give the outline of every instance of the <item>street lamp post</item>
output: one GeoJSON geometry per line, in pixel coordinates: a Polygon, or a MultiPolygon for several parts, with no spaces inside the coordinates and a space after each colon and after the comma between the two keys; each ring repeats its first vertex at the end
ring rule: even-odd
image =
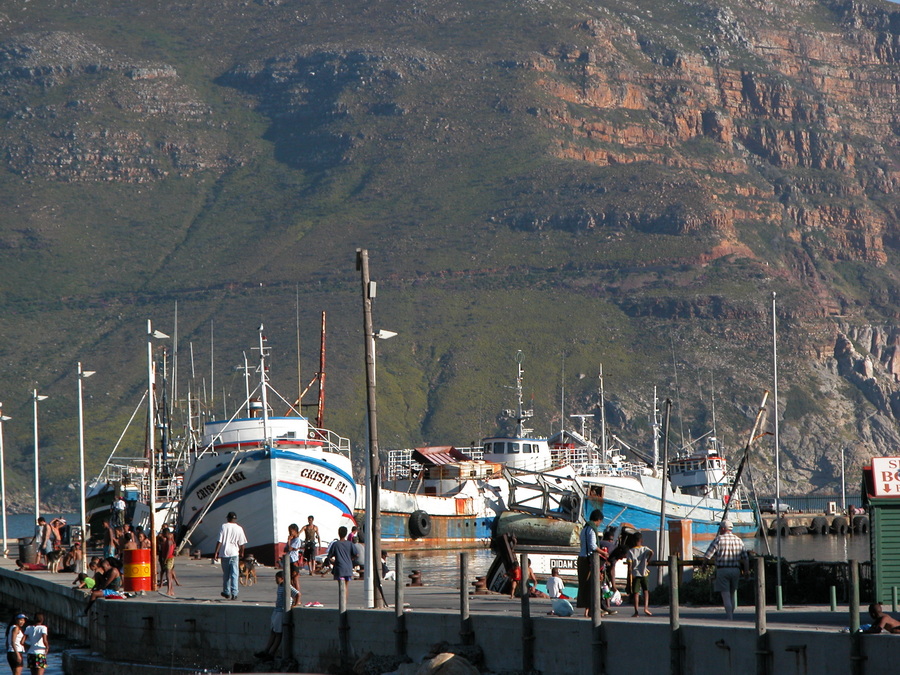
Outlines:
{"type": "Polygon", "coordinates": [[[158,330],[153,331],[151,320],[147,319],[147,356],[148,378],[148,400],[147,437],[148,441],[147,456],[149,460],[149,496],[148,500],[151,550],[150,560],[151,574],[151,590],[156,591],[158,587],[157,580],[157,543],[156,520],[156,467],[155,444],[155,405],[154,386],[155,382],[153,352],[153,338],[164,339],[170,337],[158,330]]]}
{"type": "Polygon", "coordinates": [[[3,434],[3,422],[9,421],[11,418],[2,414],[2,403],[0,403],[0,503],[2,503],[2,517],[3,539],[3,556],[8,558],[8,550],[7,541],[8,537],[7,522],[6,500],[5,479],[4,441],[3,434]]]}
{"type": "Polygon", "coordinates": [[[49,397],[45,395],[39,395],[36,387],[33,391],[33,423],[34,445],[34,481],[35,503],[35,519],[40,518],[40,493],[39,482],[40,478],[39,459],[38,411],[38,402],[45,400],[49,397]]]}
{"type": "Polygon", "coordinates": [[[79,442],[80,494],[79,504],[80,508],[82,555],[79,565],[79,572],[86,572],[86,552],[87,530],[88,526],[86,512],[85,456],[84,449],[84,427],[83,404],[83,380],[95,375],[95,371],[86,371],[82,369],[82,365],[79,361],[77,365],[78,400],[79,442]]]}
{"type": "Polygon", "coordinates": [[[782,525],[784,516],[781,507],[780,496],[781,492],[780,485],[780,461],[778,393],[777,341],[776,293],[772,291],[772,317],[773,351],[774,392],[773,407],[774,437],[775,474],[776,550],[777,559],[776,574],[776,608],[780,611],[783,607],[782,584],[782,525]]]}

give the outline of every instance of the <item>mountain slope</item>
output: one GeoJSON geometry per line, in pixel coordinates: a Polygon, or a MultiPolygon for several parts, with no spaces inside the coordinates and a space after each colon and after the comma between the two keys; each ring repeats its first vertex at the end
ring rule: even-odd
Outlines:
{"type": "MultiPolygon", "coordinates": [[[[708,432],[715,414],[719,435],[737,448],[765,388],[771,388],[771,293],[777,291],[784,475],[795,491],[834,490],[842,447],[854,472],[866,457],[893,451],[898,442],[897,153],[898,11],[890,4],[801,0],[774,2],[496,2],[336,3],[272,1],[68,3],[37,0],[0,15],[0,102],[4,217],[0,226],[1,393],[13,421],[5,426],[11,470],[26,485],[30,470],[32,388],[52,396],[41,406],[45,496],[62,502],[75,465],[75,362],[99,372],[88,384],[89,467],[99,468],[143,392],[146,318],[171,333],[178,301],[179,386],[187,390],[187,355],[193,348],[195,382],[217,414],[237,405],[243,386],[233,373],[263,320],[275,348],[274,377],[284,390],[296,390],[294,317],[302,316],[302,381],[312,375],[320,309],[329,314],[328,423],[361,446],[364,440],[361,315],[353,251],[368,247],[379,288],[376,322],[401,334],[378,348],[382,446],[474,442],[498,426],[497,411],[509,405],[515,351],[522,349],[541,434],[559,426],[562,416],[596,407],[597,371],[602,362],[617,434],[646,443],[652,387],[677,402],[673,443],[708,432]]],[[[771,446],[761,442],[758,484],[768,487],[771,446]]],[[[135,428],[125,438],[136,453],[143,434],[135,428]]],[[[15,486],[16,502],[28,503],[28,490],[15,486]]]]}

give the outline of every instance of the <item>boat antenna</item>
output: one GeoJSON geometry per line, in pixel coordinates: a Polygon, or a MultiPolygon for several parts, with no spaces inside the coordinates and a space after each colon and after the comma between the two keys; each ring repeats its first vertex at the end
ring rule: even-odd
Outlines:
{"type": "Polygon", "coordinates": [[[177,386],[178,372],[177,364],[178,362],[178,347],[178,303],[175,299],[174,314],[173,349],[172,382],[172,406],[176,405],[178,394],[177,386]]]}
{"type": "Polygon", "coordinates": [[[320,359],[318,378],[318,405],[317,410],[316,425],[318,429],[324,428],[325,387],[325,380],[326,376],[325,369],[326,339],[326,312],[322,310],[321,317],[320,359]]]}
{"type": "Polygon", "coordinates": [[[599,370],[600,400],[601,424],[601,439],[602,461],[604,462],[608,461],[608,446],[605,411],[605,396],[604,385],[603,366],[601,362],[599,370]]]}
{"type": "Polygon", "coordinates": [[[269,434],[267,392],[268,387],[267,378],[267,370],[266,359],[268,355],[267,339],[264,334],[264,325],[261,323],[258,329],[259,339],[260,365],[259,363],[260,384],[262,409],[263,429],[263,435],[266,444],[271,445],[272,443],[269,434]]]}
{"type": "MultiPolygon", "coordinates": [[[[658,470],[658,466],[660,454],[660,425],[658,405],[657,387],[654,385],[653,394],[652,421],[653,441],[653,468],[654,472],[658,470]]],[[[667,416],[671,406],[671,401],[667,398],[667,416]]]]}
{"type": "Polygon", "coordinates": [[[561,415],[560,424],[560,435],[564,434],[565,430],[565,414],[564,410],[565,392],[565,353],[563,353],[562,358],[561,392],[560,405],[560,411],[561,415]]]}
{"type": "Polygon", "coordinates": [[[711,393],[711,402],[712,424],[712,434],[711,443],[714,449],[718,454],[720,451],[720,445],[717,433],[716,412],[715,403],[714,372],[710,369],[711,393]]]}
{"type": "Polygon", "coordinates": [[[303,390],[301,366],[301,348],[300,325],[299,290],[299,283],[295,287],[295,316],[296,338],[297,375],[298,392],[297,403],[297,409],[302,412],[302,400],[303,390]]]}
{"type": "Polygon", "coordinates": [[[516,387],[517,393],[516,430],[516,438],[524,438],[534,430],[524,426],[525,420],[533,416],[533,409],[526,410],[523,406],[523,365],[524,355],[522,351],[518,350],[516,355],[517,369],[516,387]]]}
{"type": "Polygon", "coordinates": [[[674,337],[670,335],[670,341],[673,358],[673,366],[674,380],[676,403],[677,403],[681,442],[681,447],[685,446],[683,418],[680,395],[680,390],[678,382],[677,366],[674,337]]]}
{"type": "Polygon", "coordinates": [[[210,324],[210,386],[209,395],[210,393],[209,408],[212,411],[215,393],[214,380],[214,319],[210,319],[210,324]]]}
{"type": "MultiPolygon", "coordinates": [[[[243,358],[244,364],[242,369],[243,371],[243,376],[245,387],[245,400],[247,408],[247,416],[248,418],[252,417],[252,410],[250,400],[250,392],[249,375],[250,371],[246,351],[243,352],[243,358]]],[[[239,365],[238,368],[242,368],[239,365]]]]}

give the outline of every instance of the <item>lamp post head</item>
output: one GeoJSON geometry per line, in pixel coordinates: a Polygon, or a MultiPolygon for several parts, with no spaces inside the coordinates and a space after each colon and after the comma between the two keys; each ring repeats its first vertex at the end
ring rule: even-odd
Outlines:
{"type": "Polygon", "coordinates": [[[380,329],[375,331],[373,337],[380,339],[389,339],[399,334],[390,330],[380,329]]]}
{"type": "Polygon", "coordinates": [[[149,337],[160,339],[166,339],[170,337],[170,336],[158,330],[154,330],[149,335],[149,337]]]}

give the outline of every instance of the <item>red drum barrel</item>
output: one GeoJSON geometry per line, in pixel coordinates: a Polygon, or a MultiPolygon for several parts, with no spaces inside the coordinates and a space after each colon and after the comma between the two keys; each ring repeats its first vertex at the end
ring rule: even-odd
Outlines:
{"type": "Polygon", "coordinates": [[[151,580],[150,549],[136,549],[132,550],[124,550],[124,591],[129,592],[148,591],[152,591],[151,580]]]}

